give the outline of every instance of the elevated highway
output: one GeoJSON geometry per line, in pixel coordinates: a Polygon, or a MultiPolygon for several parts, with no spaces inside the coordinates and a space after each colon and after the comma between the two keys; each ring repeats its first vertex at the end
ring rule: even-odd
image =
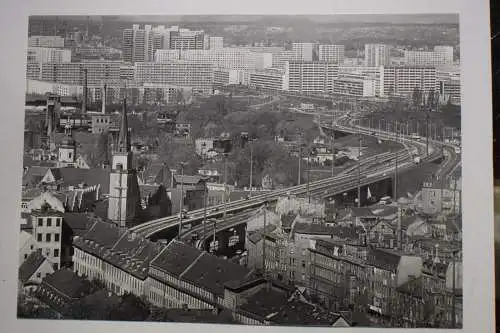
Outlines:
{"type": "MultiPolygon", "coordinates": [[[[331,197],[337,194],[358,187],[358,177],[362,186],[391,177],[398,160],[398,172],[419,166],[413,159],[414,155],[422,156],[425,149],[425,144],[421,142],[407,138],[398,137],[391,133],[378,131],[374,133],[372,129],[351,125],[344,125],[335,123],[335,130],[377,137],[384,140],[400,141],[407,148],[394,152],[388,152],[360,159],[359,164],[348,169],[333,177],[288,188],[257,195],[250,198],[226,203],[225,208],[226,214],[233,214],[261,206],[265,203],[276,201],[279,197],[290,194],[299,196],[308,194],[317,197],[331,197]]],[[[146,238],[153,238],[157,234],[168,229],[179,229],[179,216],[171,216],[150,221],[134,227],[129,230],[146,238]]],[[[204,218],[219,218],[223,216],[224,205],[219,205],[208,207],[205,213],[204,208],[189,212],[187,217],[182,220],[182,224],[197,226],[204,218]]],[[[430,163],[442,158],[441,149],[435,149],[442,143],[432,142],[430,146],[430,154],[421,158],[421,163],[430,163]]]]}

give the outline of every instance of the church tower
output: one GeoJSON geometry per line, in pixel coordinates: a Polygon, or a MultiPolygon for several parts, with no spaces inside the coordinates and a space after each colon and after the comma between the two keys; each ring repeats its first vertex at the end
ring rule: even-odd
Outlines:
{"type": "Polygon", "coordinates": [[[128,126],[126,107],[126,98],[123,103],[121,126],[118,140],[112,151],[112,161],[110,177],[108,211],[108,219],[122,228],[130,227],[134,225],[134,221],[140,209],[140,195],[138,182],[136,172],[132,166],[132,156],[128,126]]]}
{"type": "Polygon", "coordinates": [[[71,135],[67,135],[62,141],[58,149],[58,164],[57,162],[58,167],[74,167],[76,162],[76,142],[71,135]]]}

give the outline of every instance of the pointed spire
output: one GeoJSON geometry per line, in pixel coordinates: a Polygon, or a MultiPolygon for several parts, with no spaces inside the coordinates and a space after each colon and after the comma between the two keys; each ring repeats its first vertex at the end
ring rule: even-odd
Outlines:
{"type": "Polygon", "coordinates": [[[118,143],[118,152],[125,153],[131,152],[130,151],[130,140],[128,128],[127,114],[126,105],[126,98],[124,98],[123,102],[122,117],[118,143]]]}

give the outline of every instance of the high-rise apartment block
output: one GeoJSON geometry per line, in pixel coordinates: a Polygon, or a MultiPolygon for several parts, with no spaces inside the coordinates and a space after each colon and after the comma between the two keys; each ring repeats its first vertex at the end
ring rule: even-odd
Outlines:
{"type": "Polygon", "coordinates": [[[372,67],[387,66],[391,64],[390,54],[391,46],[383,44],[365,44],[365,66],[372,67]]]}
{"type": "Polygon", "coordinates": [[[289,81],[288,87],[289,91],[304,94],[325,94],[333,92],[333,79],[338,76],[339,68],[337,64],[322,62],[308,62],[290,61],[285,68],[285,74],[289,81]]]}
{"type": "Polygon", "coordinates": [[[137,62],[152,61],[154,55],[155,47],[160,46],[158,40],[155,46],[155,35],[150,25],[146,25],[142,30],[138,24],[134,24],[131,29],[125,29],[123,32],[123,43],[122,47],[123,51],[123,60],[130,63],[137,62]]]}
{"type": "Polygon", "coordinates": [[[421,51],[405,50],[405,64],[413,66],[425,66],[444,67],[453,65],[453,47],[447,46],[435,46],[434,51],[421,51]]]}
{"type": "Polygon", "coordinates": [[[155,57],[155,61],[161,63],[179,60],[183,60],[193,62],[211,64],[217,68],[225,68],[239,70],[251,70],[268,68],[272,66],[272,54],[268,53],[260,53],[248,51],[244,48],[221,48],[223,49],[203,50],[157,50],[155,57]]]}
{"type": "Polygon", "coordinates": [[[431,90],[436,91],[438,87],[436,77],[436,67],[405,66],[386,66],[383,71],[383,78],[381,79],[383,86],[383,91],[385,96],[398,96],[411,97],[416,87],[425,93],[423,94],[428,94],[431,90]]]}
{"type": "Polygon", "coordinates": [[[315,44],[313,43],[293,43],[292,46],[293,56],[295,61],[313,61],[315,44]]]}
{"type": "Polygon", "coordinates": [[[343,64],[344,60],[345,46],[343,45],[335,45],[331,44],[329,45],[319,45],[319,61],[339,64],[343,64]]]}
{"type": "Polygon", "coordinates": [[[88,61],[90,62],[72,63],[45,63],[41,65],[41,69],[38,80],[69,84],[84,84],[85,70],[87,70],[87,84],[101,84],[102,82],[117,81],[120,77],[120,72],[121,62],[117,61],[88,61]]]}
{"type": "Polygon", "coordinates": [[[63,49],[44,47],[28,47],[27,54],[27,62],[30,63],[67,63],[71,62],[71,49],[63,49]]]}
{"type": "Polygon", "coordinates": [[[59,36],[30,36],[28,39],[28,47],[40,47],[59,48],[63,48],[64,46],[64,38],[59,36]]]}
{"type": "Polygon", "coordinates": [[[223,37],[213,36],[208,36],[208,41],[206,46],[205,47],[205,48],[212,49],[222,49],[223,47],[223,37]]]}
{"type": "Polygon", "coordinates": [[[171,61],[173,62],[161,63],[136,63],[135,67],[135,80],[138,84],[147,83],[170,84],[183,87],[192,87],[194,93],[211,93],[214,74],[214,67],[212,64],[186,61],[171,61]]]}

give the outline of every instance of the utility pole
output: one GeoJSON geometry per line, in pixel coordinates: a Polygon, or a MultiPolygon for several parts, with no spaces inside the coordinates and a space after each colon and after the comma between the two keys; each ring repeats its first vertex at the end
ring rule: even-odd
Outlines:
{"type": "Polygon", "coordinates": [[[398,151],[396,147],[395,169],[394,174],[394,188],[393,192],[394,196],[394,200],[396,203],[398,199],[397,188],[398,168],[399,150],[398,151]]]}
{"type": "Polygon", "coordinates": [[[308,149],[307,162],[307,192],[308,200],[309,204],[311,200],[310,191],[310,155],[311,155],[309,150],[308,149]]]}
{"type": "Polygon", "coordinates": [[[334,145],[335,135],[334,127],[335,119],[335,112],[336,111],[332,110],[332,125],[331,145],[332,160],[331,169],[331,176],[334,177],[335,155],[334,145]]]}
{"type": "Polygon", "coordinates": [[[426,156],[430,155],[429,154],[429,114],[430,113],[426,112],[426,156]]]}
{"type": "Polygon", "coordinates": [[[263,274],[265,278],[266,276],[266,240],[265,236],[267,224],[267,196],[266,196],[263,213],[264,213],[264,223],[262,239],[263,243],[262,253],[263,259],[263,274]]]}
{"type": "Polygon", "coordinates": [[[359,140],[358,154],[357,183],[357,196],[358,202],[357,204],[358,208],[361,207],[361,184],[360,180],[361,174],[360,170],[361,168],[361,156],[362,140],[361,135],[359,132],[359,136],[358,140],[359,140]]]}
{"type": "Polygon", "coordinates": [[[249,197],[253,196],[252,195],[253,181],[253,140],[251,140],[250,143],[250,173],[249,188],[250,186],[249,193],[249,197]]]}
{"type": "Polygon", "coordinates": [[[185,164],[181,163],[181,193],[179,201],[180,210],[179,213],[179,228],[178,237],[180,238],[182,230],[182,220],[183,216],[184,200],[183,196],[184,196],[183,188],[184,184],[184,178],[183,180],[184,172],[184,165],[185,164]]]}
{"type": "Polygon", "coordinates": [[[207,206],[207,202],[208,190],[209,189],[205,188],[204,193],[204,204],[203,221],[203,234],[202,232],[203,238],[206,233],[206,222],[207,206]]]}
{"type": "Polygon", "coordinates": [[[216,252],[216,235],[217,219],[214,218],[213,221],[213,243],[212,254],[215,254],[216,252]]]}
{"type": "Polygon", "coordinates": [[[299,158],[298,171],[298,185],[302,184],[301,183],[301,169],[302,151],[302,133],[299,133],[299,138],[298,147],[299,149],[298,154],[299,158]]]}
{"type": "Polygon", "coordinates": [[[456,267],[455,269],[456,263],[455,254],[455,250],[453,250],[452,253],[452,262],[453,266],[452,273],[453,271],[452,290],[452,328],[456,328],[456,267]]]}
{"type": "Polygon", "coordinates": [[[227,208],[227,197],[226,199],[227,193],[227,153],[224,153],[224,193],[223,198],[224,198],[223,202],[224,206],[224,210],[223,215],[224,219],[226,218],[227,208]]]}

